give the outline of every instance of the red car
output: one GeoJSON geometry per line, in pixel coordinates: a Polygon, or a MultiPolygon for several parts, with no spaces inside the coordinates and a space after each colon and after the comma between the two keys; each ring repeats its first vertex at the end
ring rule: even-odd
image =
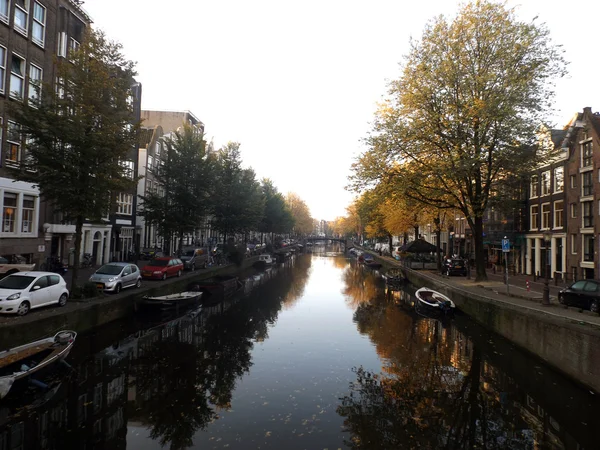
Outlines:
{"type": "Polygon", "coordinates": [[[173,257],[160,257],[152,260],[140,270],[143,278],[158,279],[165,279],[170,276],[181,276],[184,269],[184,265],[181,259],[173,257]]]}

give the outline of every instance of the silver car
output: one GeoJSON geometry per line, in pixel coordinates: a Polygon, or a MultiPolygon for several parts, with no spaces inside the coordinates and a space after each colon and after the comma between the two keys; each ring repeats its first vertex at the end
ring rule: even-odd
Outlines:
{"type": "Polygon", "coordinates": [[[113,262],[101,266],[89,279],[90,282],[96,283],[98,288],[105,291],[119,293],[122,289],[133,286],[140,287],[142,280],[140,269],[134,264],[122,262],[113,262]]]}

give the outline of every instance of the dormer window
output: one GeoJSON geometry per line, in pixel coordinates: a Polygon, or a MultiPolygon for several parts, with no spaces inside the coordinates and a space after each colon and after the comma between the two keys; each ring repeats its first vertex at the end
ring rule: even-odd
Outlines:
{"type": "Polygon", "coordinates": [[[582,167],[587,167],[592,166],[592,156],[593,152],[592,141],[590,140],[581,144],[582,162],[582,167]]]}

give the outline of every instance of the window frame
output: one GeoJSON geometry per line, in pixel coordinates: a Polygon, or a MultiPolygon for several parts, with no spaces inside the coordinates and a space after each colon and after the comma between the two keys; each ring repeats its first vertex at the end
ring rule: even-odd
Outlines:
{"type": "Polygon", "coordinates": [[[558,200],[554,202],[553,209],[553,229],[562,229],[564,226],[564,200],[558,200]],[[562,208],[561,209],[557,209],[557,204],[562,204],[562,208]]]}
{"type": "Polygon", "coordinates": [[[577,218],[577,203],[571,203],[570,206],[570,218],[575,219],[577,218]]]}
{"type": "Polygon", "coordinates": [[[36,197],[30,194],[23,194],[21,202],[21,234],[33,234],[35,230],[35,226],[36,210],[36,197]],[[25,201],[30,199],[34,206],[25,208],[25,201]],[[29,225],[28,230],[29,231],[25,231],[25,225],[27,221],[29,225]],[[31,215],[30,219],[26,220],[26,212],[31,215]]]}
{"type": "Polygon", "coordinates": [[[39,101],[41,94],[42,87],[43,83],[43,68],[35,64],[30,63],[29,68],[28,93],[28,98],[29,102],[34,102],[31,106],[35,106],[35,102],[39,101]],[[40,77],[39,80],[34,78],[32,82],[32,70],[37,69],[39,72],[40,77]],[[32,92],[34,93],[35,97],[32,97],[32,92]],[[39,91],[35,89],[39,87],[39,91]]]}
{"type": "Polygon", "coordinates": [[[593,207],[593,201],[581,201],[582,207],[582,228],[591,228],[594,226],[593,207]],[[585,210],[589,208],[589,212],[585,210]]]}
{"type": "Polygon", "coordinates": [[[530,230],[538,230],[539,228],[539,223],[538,225],[539,219],[539,205],[531,205],[530,208],[530,230]],[[535,208],[536,212],[534,214],[534,210],[535,208]]]}
{"type": "Polygon", "coordinates": [[[552,171],[548,170],[541,173],[540,184],[540,196],[544,196],[552,194],[551,193],[551,172],[552,171]]]}
{"type": "Polygon", "coordinates": [[[33,43],[43,48],[45,47],[45,39],[47,16],[47,11],[46,7],[39,2],[34,0],[33,5],[32,21],[31,39],[33,43]],[[39,41],[35,36],[34,30],[36,23],[41,28],[42,32],[42,37],[39,41]],[[39,22],[41,21],[36,18],[36,6],[40,8],[43,12],[43,22],[39,22]]]}
{"type": "Polygon", "coordinates": [[[538,175],[532,175],[530,179],[530,198],[537,198],[539,195],[538,189],[539,183],[539,179],[538,175]]]}
{"type": "Polygon", "coordinates": [[[582,262],[594,262],[595,238],[594,234],[583,234],[582,245],[582,262]],[[589,241],[593,241],[592,242],[590,247],[589,241]],[[587,245],[585,244],[587,240],[587,245]]]}
{"type": "Polygon", "coordinates": [[[8,52],[6,47],[2,45],[0,45],[1,50],[2,49],[4,53],[4,57],[0,59],[0,93],[4,94],[5,93],[6,85],[6,72],[7,56],[8,52]]]}
{"type": "Polygon", "coordinates": [[[11,5],[10,0],[0,0],[0,4],[6,4],[6,14],[1,14],[0,12],[0,21],[1,21],[8,25],[10,21],[10,7],[11,5]]]}
{"type": "Polygon", "coordinates": [[[17,31],[22,34],[26,37],[28,36],[28,31],[30,8],[30,0],[23,0],[23,8],[18,4],[19,0],[14,0],[13,28],[17,31]],[[24,14],[25,18],[25,26],[24,28],[18,25],[17,24],[17,12],[20,11],[24,14]]]}
{"type": "Polygon", "coordinates": [[[117,214],[124,215],[132,215],[133,207],[133,194],[124,192],[120,192],[117,196],[116,202],[117,204],[117,214]]]}
{"type": "Polygon", "coordinates": [[[22,149],[22,136],[20,132],[20,125],[17,123],[11,120],[7,121],[7,126],[6,141],[9,147],[9,152],[5,153],[4,157],[4,161],[7,165],[12,166],[16,166],[20,163],[21,159],[22,149]],[[9,159],[7,157],[8,155],[13,153],[12,145],[16,146],[17,155],[15,160],[9,159]],[[18,133],[19,137],[18,141],[13,139],[12,130],[14,126],[14,132],[18,133]]]}
{"type": "Polygon", "coordinates": [[[564,192],[564,169],[563,165],[558,167],[554,168],[554,193],[564,192]],[[557,175],[560,174],[560,176],[557,175]]]}
{"type": "Polygon", "coordinates": [[[578,254],[577,249],[577,234],[571,234],[571,253],[572,255],[576,255],[578,254]]]}
{"type": "Polygon", "coordinates": [[[593,195],[593,190],[594,186],[593,179],[593,172],[591,171],[581,172],[581,197],[587,197],[593,195]]]}
{"type": "Polygon", "coordinates": [[[9,86],[10,91],[9,92],[9,97],[18,100],[23,100],[25,96],[24,97],[25,91],[25,81],[26,75],[27,63],[26,59],[16,52],[12,52],[11,57],[10,85],[9,86]],[[13,70],[13,58],[15,57],[21,59],[22,63],[22,75],[15,74],[13,70]],[[13,76],[21,80],[21,88],[20,97],[14,96],[13,83],[13,76]]]}
{"type": "Polygon", "coordinates": [[[580,143],[581,147],[581,168],[587,167],[591,167],[593,164],[593,146],[592,139],[588,138],[580,143]]]}
{"type": "Polygon", "coordinates": [[[540,225],[541,225],[540,229],[545,230],[549,230],[551,227],[551,205],[548,201],[547,203],[543,203],[541,206],[541,221],[540,225]],[[547,208],[547,210],[544,209],[547,208]]]}
{"type": "Polygon", "coordinates": [[[17,228],[19,213],[19,204],[18,200],[19,196],[19,193],[5,190],[3,193],[2,198],[1,223],[1,227],[0,232],[6,235],[13,235],[17,233],[17,228]],[[6,231],[7,217],[6,219],[7,208],[13,208],[14,214],[8,214],[13,216],[12,221],[9,223],[12,223],[12,229],[6,231]],[[6,201],[7,195],[11,198],[15,199],[14,205],[6,205],[6,201]]]}

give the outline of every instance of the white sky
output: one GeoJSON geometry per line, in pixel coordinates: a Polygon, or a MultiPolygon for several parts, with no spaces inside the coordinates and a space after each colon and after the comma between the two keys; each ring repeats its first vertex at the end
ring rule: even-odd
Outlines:
{"type": "MultiPolygon", "coordinates": [[[[364,149],[359,140],[367,135],[376,104],[386,92],[386,81],[400,76],[398,64],[407,52],[410,36],[419,39],[428,20],[438,14],[453,15],[459,3],[452,0],[405,1],[399,0],[306,0],[302,1],[274,0],[87,0],[83,6],[93,20],[111,39],[122,43],[127,57],[137,62],[138,80],[143,83],[142,109],[191,110],[206,125],[206,135],[218,147],[229,141],[240,142],[244,163],[254,168],[259,178],[270,177],[282,193],[293,191],[306,201],[314,218],[330,220],[343,214],[353,195],[344,190],[354,157],[364,149]]],[[[517,11],[522,20],[530,20],[535,16],[549,27],[553,40],[565,48],[570,75],[559,82],[556,99],[555,125],[562,127],[577,112],[588,106],[600,111],[598,39],[600,0],[581,0],[573,4],[540,0],[509,0],[508,5],[519,5],[517,11]]]]}

